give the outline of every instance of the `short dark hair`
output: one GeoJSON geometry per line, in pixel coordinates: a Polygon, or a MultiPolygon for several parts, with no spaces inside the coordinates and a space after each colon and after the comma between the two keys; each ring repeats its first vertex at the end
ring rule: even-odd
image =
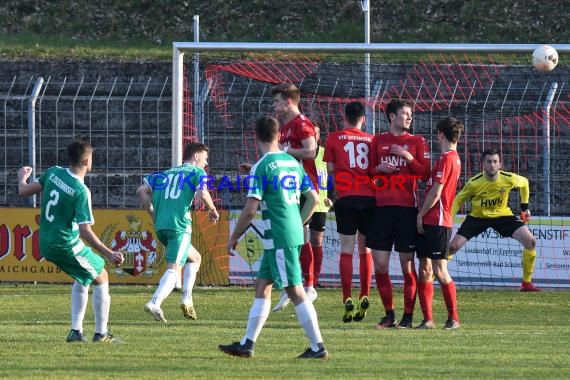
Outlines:
{"type": "Polygon", "coordinates": [[[485,156],[490,155],[488,156],[494,155],[498,155],[499,157],[499,161],[501,161],[501,154],[498,149],[493,148],[489,148],[484,150],[481,157],[482,157],[482,162],[485,158],[485,156]]]}
{"type": "Polygon", "coordinates": [[[267,143],[272,142],[276,139],[279,132],[279,124],[277,120],[273,117],[268,115],[264,115],[256,120],[255,124],[255,128],[256,138],[261,142],[267,143]]]}
{"type": "Polygon", "coordinates": [[[391,99],[386,106],[385,113],[386,116],[388,121],[390,122],[390,119],[389,114],[394,113],[392,114],[397,114],[399,110],[406,106],[411,108],[413,111],[413,102],[409,100],[405,99],[391,99]]]}
{"type": "Polygon", "coordinates": [[[281,94],[284,99],[290,99],[297,106],[300,102],[300,91],[298,87],[292,84],[280,84],[275,86],[271,90],[271,95],[274,96],[277,94],[281,94]]]}
{"type": "Polygon", "coordinates": [[[194,154],[196,153],[203,152],[201,151],[209,152],[209,149],[207,145],[200,143],[193,142],[186,145],[183,155],[183,160],[186,161],[191,160],[194,154]]]}
{"type": "Polygon", "coordinates": [[[462,121],[456,118],[452,117],[447,117],[439,122],[437,125],[437,130],[444,134],[445,138],[449,141],[453,143],[457,143],[464,128],[462,121]]]}
{"type": "Polygon", "coordinates": [[[73,166],[80,164],[83,157],[86,153],[93,152],[93,148],[89,142],[84,138],[79,137],[74,139],[67,147],[67,152],[69,164],[73,166]]]}
{"type": "Polygon", "coordinates": [[[366,116],[366,111],[365,107],[363,103],[359,101],[353,101],[346,104],[344,109],[346,121],[351,125],[355,125],[361,117],[366,116]]]}

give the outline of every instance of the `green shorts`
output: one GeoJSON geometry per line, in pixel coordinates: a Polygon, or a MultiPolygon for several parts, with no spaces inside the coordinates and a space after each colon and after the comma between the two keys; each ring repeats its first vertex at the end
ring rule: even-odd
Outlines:
{"type": "Polygon", "coordinates": [[[157,230],[157,236],[159,240],[166,248],[165,257],[166,255],[166,262],[170,264],[178,264],[182,266],[185,264],[192,247],[191,240],[191,234],[187,232],[183,232],[174,230],[157,230]]]}
{"type": "Polygon", "coordinates": [[[44,258],[58,266],[62,271],[70,276],[75,280],[85,286],[90,285],[103,271],[105,267],[105,260],[90,248],[80,241],[74,247],[66,250],[57,249],[42,249],[41,251],[44,258]]]}
{"type": "Polygon", "coordinates": [[[265,249],[256,278],[263,279],[272,280],[275,288],[280,289],[297,285],[301,285],[303,281],[299,258],[302,245],[266,250],[265,249]]]}

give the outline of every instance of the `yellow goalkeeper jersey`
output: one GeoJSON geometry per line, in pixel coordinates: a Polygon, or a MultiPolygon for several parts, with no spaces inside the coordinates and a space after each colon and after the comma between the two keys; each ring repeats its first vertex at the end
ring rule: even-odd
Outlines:
{"type": "Polygon", "coordinates": [[[520,190],[521,203],[528,204],[529,200],[529,184],[528,179],[524,177],[510,172],[500,171],[497,180],[488,180],[485,175],[481,173],[469,179],[460,192],[456,196],[452,208],[452,215],[455,216],[462,204],[467,201],[471,201],[471,211],[469,215],[480,218],[493,218],[514,215],[512,211],[508,206],[508,200],[510,191],[515,187],[520,190]]]}
{"type": "Polygon", "coordinates": [[[328,212],[330,208],[325,205],[325,199],[327,198],[328,194],[327,188],[328,184],[328,178],[326,162],[323,161],[323,158],[325,150],[322,146],[317,146],[317,155],[315,159],[315,164],[318,177],[319,189],[319,198],[315,212],[328,212]]]}

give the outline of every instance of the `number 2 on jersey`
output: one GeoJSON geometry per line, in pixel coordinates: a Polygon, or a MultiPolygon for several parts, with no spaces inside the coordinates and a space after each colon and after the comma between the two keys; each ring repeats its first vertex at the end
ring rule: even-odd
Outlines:
{"type": "Polygon", "coordinates": [[[52,206],[56,206],[59,200],[59,192],[56,190],[52,190],[50,193],[50,200],[47,202],[45,210],[45,215],[46,219],[50,222],[53,222],[54,218],[54,214],[50,214],[50,209],[52,206]]]}
{"type": "Polygon", "coordinates": [[[349,164],[352,169],[357,166],[362,169],[367,169],[369,165],[369,161],[368,157],[369,149],[368,145],[364,143],[359,143],[355,145],[352,141],[345,144],[343,149],[348,153],[349,157],[349,164]]]}

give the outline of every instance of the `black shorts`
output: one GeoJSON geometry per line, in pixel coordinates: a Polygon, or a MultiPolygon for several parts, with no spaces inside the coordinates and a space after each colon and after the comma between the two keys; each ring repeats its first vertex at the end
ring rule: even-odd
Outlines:
{"type": "Polygon", "coordinates": [[[416,249],[415,245],[417,232],[416,219],[418,211],[416,207],[390,206],[379,206],[374,209],[372,227],[367,235],[366,242],[366,246],[374,250],[391,251],[393,246],[397,252],[414,252],[416,249]]]}
{"type": "MultiPolygon", "coordinates": [[[[300,204],[299,202],[299,207],[300,213],[306,201],[306,197],[303,195],[301,195],[300,204]]],[[[312,215],[311,218],[308,219],[306,223],[302,224],[305,226],[310,224],[312,219],[312,215]]]]}
{"type": "Polygon", "coordinates": [[[492,228],[504,237],[511,237],[516,230],[525,224],[515,215],[492,218],[481,218],[468,215],[456,233],[464,237],[468,240],[480,234],[490,228],[492,228]]]}
{"type": "Polygon", "coordinates": [[[311,230],[318,231],[320,232],[325,231],[325,225],[327,216],[327,212],[314,212],[311,218],[310,224],[309,225],[309,229],[311,230]]]}
{"type": "Polygon", "coordinates": [[[354,235],[358,231],[366,236],[369,229],[373,222],[372,218],[375,207],[375,198],[368,196],[346,196],[335,201],[334,210],[336,218],[337,232],[344,235],[354,235]]]}
{"type": "Polygon", "coordinates": [[[427,225],[423,224],[424,234],[417,234],[416,246],[417,258],[444,259],[448,259],[448,253],[449,245],[452,233],[452,228],[448,227],[440,226],[427,225]]]}

